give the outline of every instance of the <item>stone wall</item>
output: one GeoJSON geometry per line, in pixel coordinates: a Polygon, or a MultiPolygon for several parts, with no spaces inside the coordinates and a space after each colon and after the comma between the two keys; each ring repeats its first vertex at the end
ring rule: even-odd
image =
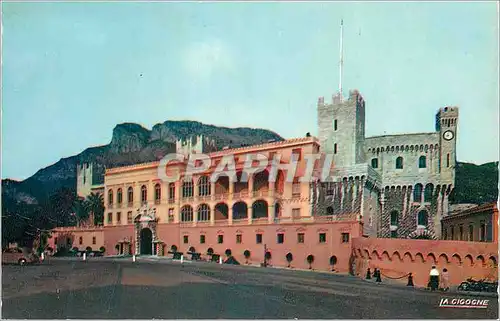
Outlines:
{"type": "Polygon", "coordinates": [[[481,279],[485,278],[494,280],[498,280],[498,243],[486,243],[451,241],[412,240],[369,238],[355,238],[352,245],[352,269],[354,274],[364,278],[368,267],[373,271],[375,267],[382,271],[382,279],[390,278],[403,283],[407,282],[407,274],[411,272],[416,286],[423,287],[427,286],[430,268],[435,265],[441,272],[445,267],[449,271],[450,283],[457,286],[468,278],[481,279]]]}

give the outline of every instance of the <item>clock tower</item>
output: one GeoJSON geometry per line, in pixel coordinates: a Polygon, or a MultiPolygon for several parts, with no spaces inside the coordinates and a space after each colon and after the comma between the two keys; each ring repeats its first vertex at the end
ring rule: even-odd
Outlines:
{"type": "Polygon", "coordinates": [[[456,143],[458,123],[458,118],[459,112],[458,107],[445,107],[440,109],[436,115],[436,130],[440,136],[439,141],[439,172],[442,180],[454,185],[455,181],[456,151],[456,143]]]}

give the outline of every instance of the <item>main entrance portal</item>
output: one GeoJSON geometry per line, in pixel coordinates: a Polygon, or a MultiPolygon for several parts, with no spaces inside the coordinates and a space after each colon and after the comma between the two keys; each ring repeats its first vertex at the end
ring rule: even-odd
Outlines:
{"type": "Polygon", "coordinates": [[[148,228],[143,228],[140,233],[140,253],[143,255],[152,255],[152,231],[148,228]]]}

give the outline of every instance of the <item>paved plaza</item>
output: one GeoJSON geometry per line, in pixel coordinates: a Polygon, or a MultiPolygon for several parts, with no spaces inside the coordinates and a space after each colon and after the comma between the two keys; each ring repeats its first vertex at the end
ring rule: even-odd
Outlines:
{"type": "Polygon", "coordinates": [[[52,259],[37,266],[2,266],[2,317],[19,319],[32,318],[40,319],[95,318],[139,318],[143,319],[160,318],[246,319],[263,318],[333,319],[344,318],[382,318],[391,319],[414,318],[492,319],[498,318],[498,303],[496,297],[482,298],[491,300],[488,309],[463,309],[438,307],[441,298],[458,296],[454,294],[433,293],[421,290],[385,284],[376,284],[349,276],[290,270],[222,265],[207,263],[154,262],[141,260],[134,263],[129,259],[94,259],[89,261],[52,259]]]}

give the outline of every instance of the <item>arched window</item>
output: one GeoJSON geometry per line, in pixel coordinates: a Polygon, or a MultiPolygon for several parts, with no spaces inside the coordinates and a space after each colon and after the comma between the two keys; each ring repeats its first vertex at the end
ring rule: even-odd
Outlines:
{"type": "Polygon", "coordinates": [[[423,227],[427,227],[428,223],[428,215],[427,211],[423,210],[422,210],[418,213],[417,224],[417,225],[423,227]]]}
{"type": "Polygon", "coordinates": [[[371,167],[375,169],[378,168],[378,158],[373,158],[371,161],[371,167]]]}
{"type": "Polygon", "coordinates": [[[133,203],[133,189],[134,188],[130,187],[128,189],[128,203],[133,203]]]}
{"type": "Polygon", "coordinates": [[[198,221],[209,221],[210,219],[210,207],[206,204],[201,204],[198,208],[197,214],[198,216],[198,221]]]}
{"type": "Polygon", "coordinates": [[[419,168],[426,168],[426,156],[420,156],[419,159],[419,168]]]}
{"type": "Polygon", "coordinates": [[[211,194],[211,183],[208,176],[203,176],[199,178],[198,182],[199,196],[207,196],[211,194]]]}
{"type": "Polygon", "coordinates": [[[391,225],[394,226],[398,226],[399,220],[399,215],[398,211],[392,211],[391,214],[391,225]]]}
{"type": "Polygon", "coordinates": [[[327,215],[332,215],[334,214],[334,210],[332,206],[328,206],[326,210],[327,210],[327,215]]]}
{"type": "Polygon", "coordinates": [[[108,204],[111,204],[109,205],[113,204],[113,191],[110,189],[108,192],[108,204]]]}
{"type": "Polygon", "coordinates": [[[144,184],[141,188],[141,201],[143,204],[147,202],[147,188],[144,184]]]}
{"type": "Polygon", "coordinates": [[[159,183],[155,185],[155,203],[159,203],[161,199],[161,186],[159,183]]]}
{"type": "Polygon", "coordinates": [[[403,169],[403,157],[399,156],[401,157],[397,157],[396,162],[396,169],[403,169]]]}
{"type": "Polygon", "coordinates": [[[193,197],[193,184],[192,179],[188,179],[184,181],[182,185],[182,197],[185,198],[189,197],[193,197]]]}
{"type": "Polygon", "coordinates": [[[120,204],[122,203],[122,190],[120,187],[117,191],[117,203],[120,204]]]}
{"type": "Polygon", "coordinates": [[[430,183],[425,186],[424,195],[424,202],[430,202],[432,201],[433,189],[433,184],[430,184],[430,183]]]}
{"type": "Polygon", "coordinates": [[[175,183],[170,183],[169,186],[169,203],[173,203],[175,199],[175,183]]]}
{"type": "Polygon", "coordinates": [[[187,205],[181,208],[181,221],[184,222],[189,222],[193,221],[193,210],[191,206],[187,205]]]}
{"type": "Polygon", "coordinates": [[[413,202],[421,202],[422,200],[422,184],[416,184],[415,186],[413,198],[414,198],[413,202]]]}

